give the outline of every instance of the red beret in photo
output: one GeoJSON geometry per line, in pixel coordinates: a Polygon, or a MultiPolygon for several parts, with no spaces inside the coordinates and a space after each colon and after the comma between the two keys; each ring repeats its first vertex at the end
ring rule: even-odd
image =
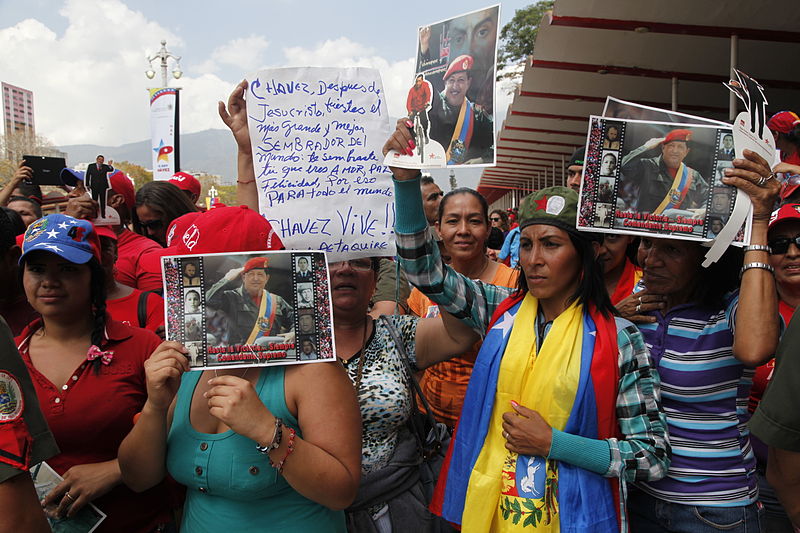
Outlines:
{"type": "Polygon", "coordinates": [[[450,65],[447,70],[442,80],[447,80],[451,76],[456,73],[471,70],[473,65],[473,58],[468,55],[461,55],[456,58],[450,65]]]}
{"type": "Polygon", "coordinates": [[[692,132],[687,129],[677,129],[669,132],[662,143],[664,145],[674,141],[683,142],[688,142],[691,140],[692,132]]]}

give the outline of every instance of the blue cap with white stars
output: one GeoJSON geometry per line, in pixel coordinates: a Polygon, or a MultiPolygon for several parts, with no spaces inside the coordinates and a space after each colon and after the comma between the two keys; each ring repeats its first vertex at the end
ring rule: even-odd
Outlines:
{"type": "Polygon", "coordinates": [[[36,221],[29,226],[24,235],[22,247],[22,252],[19,262],[22,263],[26,255],[35,251],[43,251],[53,253],[73,263],[80,264],[86,263],[93,257],[100,259],[100,247],[99,240],[92,224],[88,221],[61,214],[51,214],[36,221]]]}

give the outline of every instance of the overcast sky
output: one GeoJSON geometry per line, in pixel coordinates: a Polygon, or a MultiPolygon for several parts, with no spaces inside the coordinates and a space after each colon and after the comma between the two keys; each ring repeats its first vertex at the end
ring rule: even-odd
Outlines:
{"type": "MultiPolygon", "coordinates": [[[[406,0],[394,3],[370,0],[338,1],[271,0],[259,2],[239,0],[216,1],[112,0],[0,0],[0,80],[33,90],[37,132],[58,145],[87,143],[113,146],[149,138],[147,87],[153,84],[143,75],[148,66],[146,56],[157,51],[164,38],[170,51],[182,57],[183,78],[175,84],[183,88],[181,100],[181,131],[187,133],[213,128],[224,128],[216,112],[216,101],[226,98],[233,86],[249,72],[272,66],[368,66],[380,69],[392,117],[404,114],[405,95],[412,76],[416,27],[497,3],[490,1],[435,2],[430,0],[406,0]]],[[[501,5],[501,26],[510,20],[515,11],[531,1],[509,1],[501,5]]],[[[499,89],[497,110],[505,110],[511,98],[499,89]]]]}

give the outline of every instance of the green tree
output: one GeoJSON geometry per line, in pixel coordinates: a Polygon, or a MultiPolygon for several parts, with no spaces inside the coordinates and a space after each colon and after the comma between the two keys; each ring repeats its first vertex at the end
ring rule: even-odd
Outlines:
{"type": "MultiPolygon", "coordinates": [[[[497,71],[500,72],[511,66],[518,65],[526,60],[533,53],[535,41],[539,26],[542,19],[548,11],[551,11],[554,5],[554,0],[541,0],[522,9],[518,9],[511,21],[502,28],[500,35],[501,44],[498,53],[498,60],[497,71]]],[[[498,75],[498,80],[507,79],[518,80],[522,74],[521,70],[516,69],[512,72],[507,72],[498,75]]]]}
{"type": "Polygon", "coordinates": [[[152,172],[139,165],[125,161],[113,161],[114,168],[120,170],[129,176],[134,182],[136,191],[144,185],[144,184],[153,180],[153,176],[152,172]]]}

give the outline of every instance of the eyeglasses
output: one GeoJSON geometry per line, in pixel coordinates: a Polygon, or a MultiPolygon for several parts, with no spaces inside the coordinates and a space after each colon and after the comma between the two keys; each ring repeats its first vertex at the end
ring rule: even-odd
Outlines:
{"type": "Polygon", "coordinates": [[[501,221],[501,218],[499,217],[492,217],[489,219],[493,222],[497,222],[501,221]]]}
{"type": "Polygon", "coordinates": [[[368,258],[359,258],[361,259],[356,259],[338,262],[334,262],[329,264],[329,268],[331,271],[343,269],[345,263],[347,263],[352,270],[360,272],[364,272],[372,270],[372,259],[368,258]]]}
{"type": "Polygon", "coordinates": [[[164,224],[162,220],[158,219],[154,219],[149,221],[139,221],[139,223],[144,229],[151,230],[157,230],[161,228],[164,224]]]}
{"type": "Polygon", "coordinates": [[[768,245],[770,248],[770,255],[781,255],[787,253],[789,246],[793,243],[796,247],[800,248],[800,235],[791,238],[785,237],[775,239],[768,241],[768,245]]]}

